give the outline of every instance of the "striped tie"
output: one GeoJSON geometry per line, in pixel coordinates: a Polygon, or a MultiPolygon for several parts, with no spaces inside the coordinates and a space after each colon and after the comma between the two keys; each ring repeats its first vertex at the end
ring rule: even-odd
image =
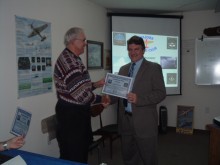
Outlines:
{"type": "MultiPolygon", "coordinates": [[[[128,76],[131,77],[133,76],[134,66],[137,64],[133,63],[132,63],[130,68],[129,71],[128,76]]],[[[123,103],[126,108],[127,106],[127,99],[123,99],[123,103]]]]}
{"type": "Polygon", "coordinates": [[[131,77],[133,76],[134,66],[137,64],[133,63],[132,64],[129,71],[128,76],[131,77]]]}

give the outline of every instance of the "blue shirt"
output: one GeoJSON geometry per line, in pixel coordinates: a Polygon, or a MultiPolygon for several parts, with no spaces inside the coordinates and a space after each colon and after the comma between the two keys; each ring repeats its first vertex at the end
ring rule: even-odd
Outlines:
{"type": "MultiPolygon", "coordinates": [[[[133,78],[133,84],[135,80],[135,78],[140,67],[142,63],[143,59],[144,58],[140,59],[139,61],[135,62],[135,66],[134,66],[132,78],[133,78]]],[[[129,102],[127,102],[127,107],[125,107],[125,111],[132,112],[132,110],[131,103],[129,102]]],[[[133,86],[132,87],[133,89],[133,86]]]]}

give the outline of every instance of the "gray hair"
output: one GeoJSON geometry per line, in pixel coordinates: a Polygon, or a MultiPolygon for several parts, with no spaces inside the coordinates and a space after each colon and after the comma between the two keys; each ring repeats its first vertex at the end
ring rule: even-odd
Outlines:
{"type": "Polygon", "coordinates": [[[84,33],[83,29],[78,27],[72,27],[74,28],[70,28],[65,34],[64,39],[64,45],[67,46],[71,40],[72,41],[74,39],[76,39],[79,34],[84,33]]]}

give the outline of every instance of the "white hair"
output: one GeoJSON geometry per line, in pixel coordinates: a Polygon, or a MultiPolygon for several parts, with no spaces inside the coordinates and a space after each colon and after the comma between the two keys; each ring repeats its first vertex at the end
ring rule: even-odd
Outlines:
{"type": "Polygon", "coordinates": [[[72,41],[74,39],[76,39],[79,34],[84,33],[83,29],[78,27],[72,27],[74,28],[70,28],[65,34],[64,39],[64,45],[67,46],[71,40],[72,41]]]}

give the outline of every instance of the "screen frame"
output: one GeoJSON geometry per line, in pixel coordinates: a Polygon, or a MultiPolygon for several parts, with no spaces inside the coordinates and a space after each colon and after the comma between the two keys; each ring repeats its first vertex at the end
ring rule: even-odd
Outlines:
{"type": "MultiPolygon", "coordinates": [[[[181,19],[182,21],[183,17],[182,15],[158,15],[148,14],[130,13],[107,13],[107,14],[110,18],[110,28],[111,44],[112,42],[112,30],[113,32],[112,25],[112,18],[113,16],[126,17],[144,17],[161,18],[178,19],[179,21],[179,38],[180,36],[179,43],[179,53],[178,58],[179,56],[179,63],[178,61],[179,67],[179,87],[177,88],[178,90],[177,92],[167,92],[167,96],[183,95],[182,94],[182,53],[181,49],[182,31],[181,26],[182,28],[182,24],[181,19]]],[[[172,91],[172,87],[169,87],[169,91],[170,90],[172,91]]],[[[113,57],[112,60],[112,65],[114,64],[113,61],[113,57]]],[[[112,49],[112,43],[111,45],[111,51],[112,49]]],[[[166,91],[168,88],[168,87],[166,87],[166,91]]],[[[113,70],[110,71],[113,72],[113,70]]],[[[113,66],[112,67],[113,69],[113,66]]]]}

